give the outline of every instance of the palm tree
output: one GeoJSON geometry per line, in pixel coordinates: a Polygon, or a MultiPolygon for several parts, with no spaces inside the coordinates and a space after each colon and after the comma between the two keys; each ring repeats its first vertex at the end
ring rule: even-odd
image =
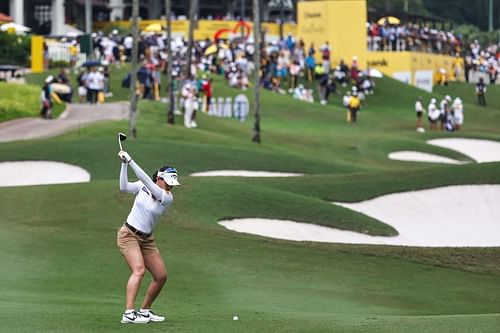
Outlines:
{"type": "Polygon", "coordinates": [[[197,23],[198,17],[197,19],[197,14],[198,0],[191,0],[190,3],[189,16],[190,14],[190,20],[188,36],[187,60],[187,66],[185,74],[189,79],[191,67],[192,50],[193,44],[193,34],[195,26],[197,23]]]}
{"type": "Polygon", "coordinates": [[[139,0],[132,0],[132,29],[133,43],[132,52],[131,69],[130,92],[130,118],[129,122],[130,130],[130,135],[132,138],[136,138],[137,134],[136,124],[137,120],[137,110],[138,96],[136,90],[137,69],[138,49],[138,45],[139,31],[138,27],[139,5],[139,0]]]}
{"type": "Polygon", "coordinates": [[[167,114],[167,123],[173,125],[174,125],[175,121],[174,112],[174,93],[173,89],[174,87],[172,75],[172,66],[173,58],[171,46],[171,0],[165,0],[165,12],[167,23],[167,56],[168,60],[167,67],[167,86],[169,102],[169,108],[167,114]]]}
{"type": "Polygon", "coordinates": [[[261,143],[260,132],[260,64],[261,60],[260,54],[261,48],[260,37],[260,0],[253,0],[253,8],[254,22],[253,26],[254,40],[254,62],[255,66],[254,75],[254,106],[255,114],[254,131],[252,141],[256,143],[261,143]]]}

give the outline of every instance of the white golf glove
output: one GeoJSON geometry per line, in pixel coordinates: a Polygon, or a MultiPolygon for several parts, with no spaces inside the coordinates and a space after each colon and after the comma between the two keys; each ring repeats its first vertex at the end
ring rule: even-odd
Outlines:
{"type": "Polygon", "coordinates": [[[128,165],[132,159],[130,155],[125,151],[120,151],[118,154],[119,158],[121,159],[122,163],[127,163],[128,165]]]}

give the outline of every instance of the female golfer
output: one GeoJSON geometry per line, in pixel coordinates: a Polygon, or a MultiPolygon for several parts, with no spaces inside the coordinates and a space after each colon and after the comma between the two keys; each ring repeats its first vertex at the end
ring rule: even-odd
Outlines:
{"type": "Polygon", "coordinates": [[[156,171],[151,180],[145,172],[133,161],[128,153],[121,150],[118,155],[122,162],[120,176],[120,191],[136,194],[135,201],[126,221],[119,230],[117,236],[117,244],[131,271],[126,290],[126,309],[122,316],[121,323],[143,323],[164,321],[165,317],[157,315],[150,310],[152,303],[159,294],[167,278],[167,271],[163,260],[155,244],[155,239],[153,235],[153,230],[160,216],[168,210],[173,200],[173,196],[171,192],[172,187],[180,184],[177,179],[177,170],[172,167],[163,167],[156,171]],[[149,286],[146,295],[139,311],[135,311],[135,300],[146,269],[152,274],[153,280],[149,286]],[[139,181],[132,183],[128,182],[127,168],[129,164],[139,181]]]}

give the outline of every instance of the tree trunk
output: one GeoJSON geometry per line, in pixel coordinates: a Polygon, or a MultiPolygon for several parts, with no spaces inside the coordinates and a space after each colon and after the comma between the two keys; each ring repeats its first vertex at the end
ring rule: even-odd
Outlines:
{"type": "Polygon", "coordinates": [[[137,109],[138,97],[136,91],[137,72],[138,52],[138,46],[139,32],[138,27],[139,5],[139,0],[133,0],[132,5],[132,27],[133,45],[132,50],[131,69],[130,92],[130,119],[129,123],[130,129],[130,136],[135,139],[137,135],[136,125],[137,117],[137,109]]]}
{"type": "Polygon", "coordinates": [[[193,36],[195,24],[197,23],[197,12],[198,0],[191,0],[190,3],[190,7],[189,11],[190,15],[190,19],[188,36],[187,59],[187,63],[186,70],[185,74],[188,79],[190,76],[191,63],[192,59],[193,36]]]}
{"type": "Polygon", "coordinates": [[[252,141],[256,143],[261,143],[260,130],[260,70],[261,58],[260,54],[261,48],[261,38],[260,31],[261,33],[260,20],[260,0],[253,0],[253,10],[254,22],[253,26],[254,40],[254,62],[255,66],[254,75],[254,108],[255,114],[254,131],[252,141]]]}
{"type": "Polygon", "coordinates": [[[167,40],[166,44],[167,50],[167,56],[168,60],[167,65],[167,80],[166,85],[168,93],[168,100],[169,98],[167,117],[167,123],[173,125],[174,125],[175,121],[174,112],[175,105],[174,96],[174,84],[172,76],[172,69],[173,57],[171,45],[171,0],[165,0],[165,12],[167,24],[167,40]]]}

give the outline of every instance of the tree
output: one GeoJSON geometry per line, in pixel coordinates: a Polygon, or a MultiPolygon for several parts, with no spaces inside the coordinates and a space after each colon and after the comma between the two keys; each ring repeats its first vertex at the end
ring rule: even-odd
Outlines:
{"type": "Polygon", "coordinates": [[[254,40],[254,62],[255,66],[254,73],[254,109],[255,113],[254,132],[252,139],[253,142],[257,143],[261,143],[260,128],[260,64],[261,60],[260,53],[260,36],[261,29],[260,22],[260,0],[253,0],[253,10],[254,22],[253,26],[254,40]]]}
{"type": "Polygon", "coordinates": [[[167,48],[167,56],[168,60],[167,67],[167,80],[166,87],[167,85],[169,104],[168,103],[167,121],[168,124],[174,125],[175,121],[174,112],[175,103],[174,98],[174,87],[172,75],[172,67],[173,57],[171,45],[171,0],[165,0],[165,12],[167,24],[167,40],[166,44],[167,48]]]}
{"type": "Polygon", "coordinates": [[[189,79],[191,67],[192,50],[193,44],[193,36],[195,24],[197,23],[197,14],[198,0],[191,0],[190,3],[190,11],[189,9],[190,21],[188,35],[187,59],[186,77],[188,77],[189,79]]]}
{"type": "Polygon", "coordinates": [[[136,125],[137,119],[137,110],[138,96],[136,90],[137,70],[138,48],[139,29],[138,28],[139,6],[139,0],[133,0],[132,5],[132,27],[133,45],[132,50],[131,69],[130,92],[130,118],[129,122],[130,130],[130,136],[135,139],[137,135],[136,125]]]}

